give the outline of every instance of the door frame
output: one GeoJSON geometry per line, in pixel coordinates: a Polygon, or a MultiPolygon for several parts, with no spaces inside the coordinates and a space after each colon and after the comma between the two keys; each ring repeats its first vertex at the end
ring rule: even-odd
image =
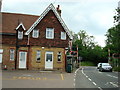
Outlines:
{"type": "Polygon", "coordinates": [[[46,51],[45,56],[45,69],[53,69],[53,60],[54,60],[53,56],[53,52],[51,51],[46,51]],[[52,54],[52,58],[51,67],[50,68],[46,66],[47,63],[46,62],[47,56],[46,58],[47,54],[52,54]]]}
{"type": "Polygon", "coordinates": [[[19,62],[18,67],[20,69],[26,69],[27,67],[27,51],[23,51],[19,51],[19,62]],[[20,53],[24,53],[23,52],[25,53],[25,66],[24,67],[20,67],[20,58],[21,54],[20,53]]]}
{"type": "Polygon", "coordinates": [[[1,62],[0,63],[4,62],[3,61],[2,58],[3,60],[3,49],[0,49],[1,58],[1,62]]]}

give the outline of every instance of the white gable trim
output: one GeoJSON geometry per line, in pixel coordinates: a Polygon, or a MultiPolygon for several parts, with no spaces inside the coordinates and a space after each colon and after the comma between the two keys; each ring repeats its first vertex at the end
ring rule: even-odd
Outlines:
{"type": "Polygon", "coordinates": [[[21,25],[23,29],[26,30],[23,24],[24,23],[20,23],[17,27],[16,30],[18,30],[21,25]]]}
{"type": "Polygon", "coordinates": [[[49,11],[52,10],[56,16],[63,27],[70,39],[74,39],[73,38],[68,28],[61,17],[60,16],[56,10],[52,3],[51,3],[40,16],[28,30],[25,34],[26,35],[28,35],[37,25],[49,11]]]}

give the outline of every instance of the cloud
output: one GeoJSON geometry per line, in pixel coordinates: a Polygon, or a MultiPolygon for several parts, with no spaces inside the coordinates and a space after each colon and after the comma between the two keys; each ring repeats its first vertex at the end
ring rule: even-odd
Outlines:
{"type": "Polygon", "coordinates": [[[106,45],[105,39],[106,41],[107,38],[103,35],[94,35],[95,37],[95,41],[99,43],[97,44],[103,47],[106,45]]]}

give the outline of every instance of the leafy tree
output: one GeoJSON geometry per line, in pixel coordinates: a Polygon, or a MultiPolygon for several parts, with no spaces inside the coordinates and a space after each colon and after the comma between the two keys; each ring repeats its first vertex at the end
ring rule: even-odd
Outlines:
{"type": "Polygon", "coordinates": [[[107,60],[105,57],[105,54],[103,48],[102,48],[96,44],[96,42],[94,40],[94,36],[89,36],[84,30],[80,30],[76,35],[74,32],[73,38],[74,36],[73,42],[73,46],[72,50],[75,51],[77,50],[77,45],[78,47],[78,51],[79,57],[80,55],[83,59],[83,61],[94,62],[92,63],[97,64],[99,62],[103,62],[107,60]]]}

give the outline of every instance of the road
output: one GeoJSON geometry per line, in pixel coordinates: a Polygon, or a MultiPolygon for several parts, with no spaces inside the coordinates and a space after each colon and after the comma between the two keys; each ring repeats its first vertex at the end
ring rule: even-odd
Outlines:
{"type": "Polygon", "coordinates": [[[118,73],[114,72],[100,72],[95,68],[97,67],[80,67],[80,68],[76,70],[76,71],[72,73],[60,72],[51,72],[47,71],[47,72],[42,71],[38,71],[22,70],[9,71],[9,70],[4,71],[3,69],[2,74],[1,76],[0,74],[0,79],[2,79],[2,88],[71,88],[71,90],[88,90],[86,89],[91,90],[119,90],[118,87],[118,73]]]}
{"type": "Polygon", "coordinates": [[[74,78],[75,83],[74,84],[75,88],[92,88],[92,90],[94,89],[97,90],[105,90],[103,89],[112,90],[119,90],[118,85],[118,72],[100,72],[95,68],[97,67],[82,67],[81,70],[79,68],[75,73],[75,80],[74,78]]]}

